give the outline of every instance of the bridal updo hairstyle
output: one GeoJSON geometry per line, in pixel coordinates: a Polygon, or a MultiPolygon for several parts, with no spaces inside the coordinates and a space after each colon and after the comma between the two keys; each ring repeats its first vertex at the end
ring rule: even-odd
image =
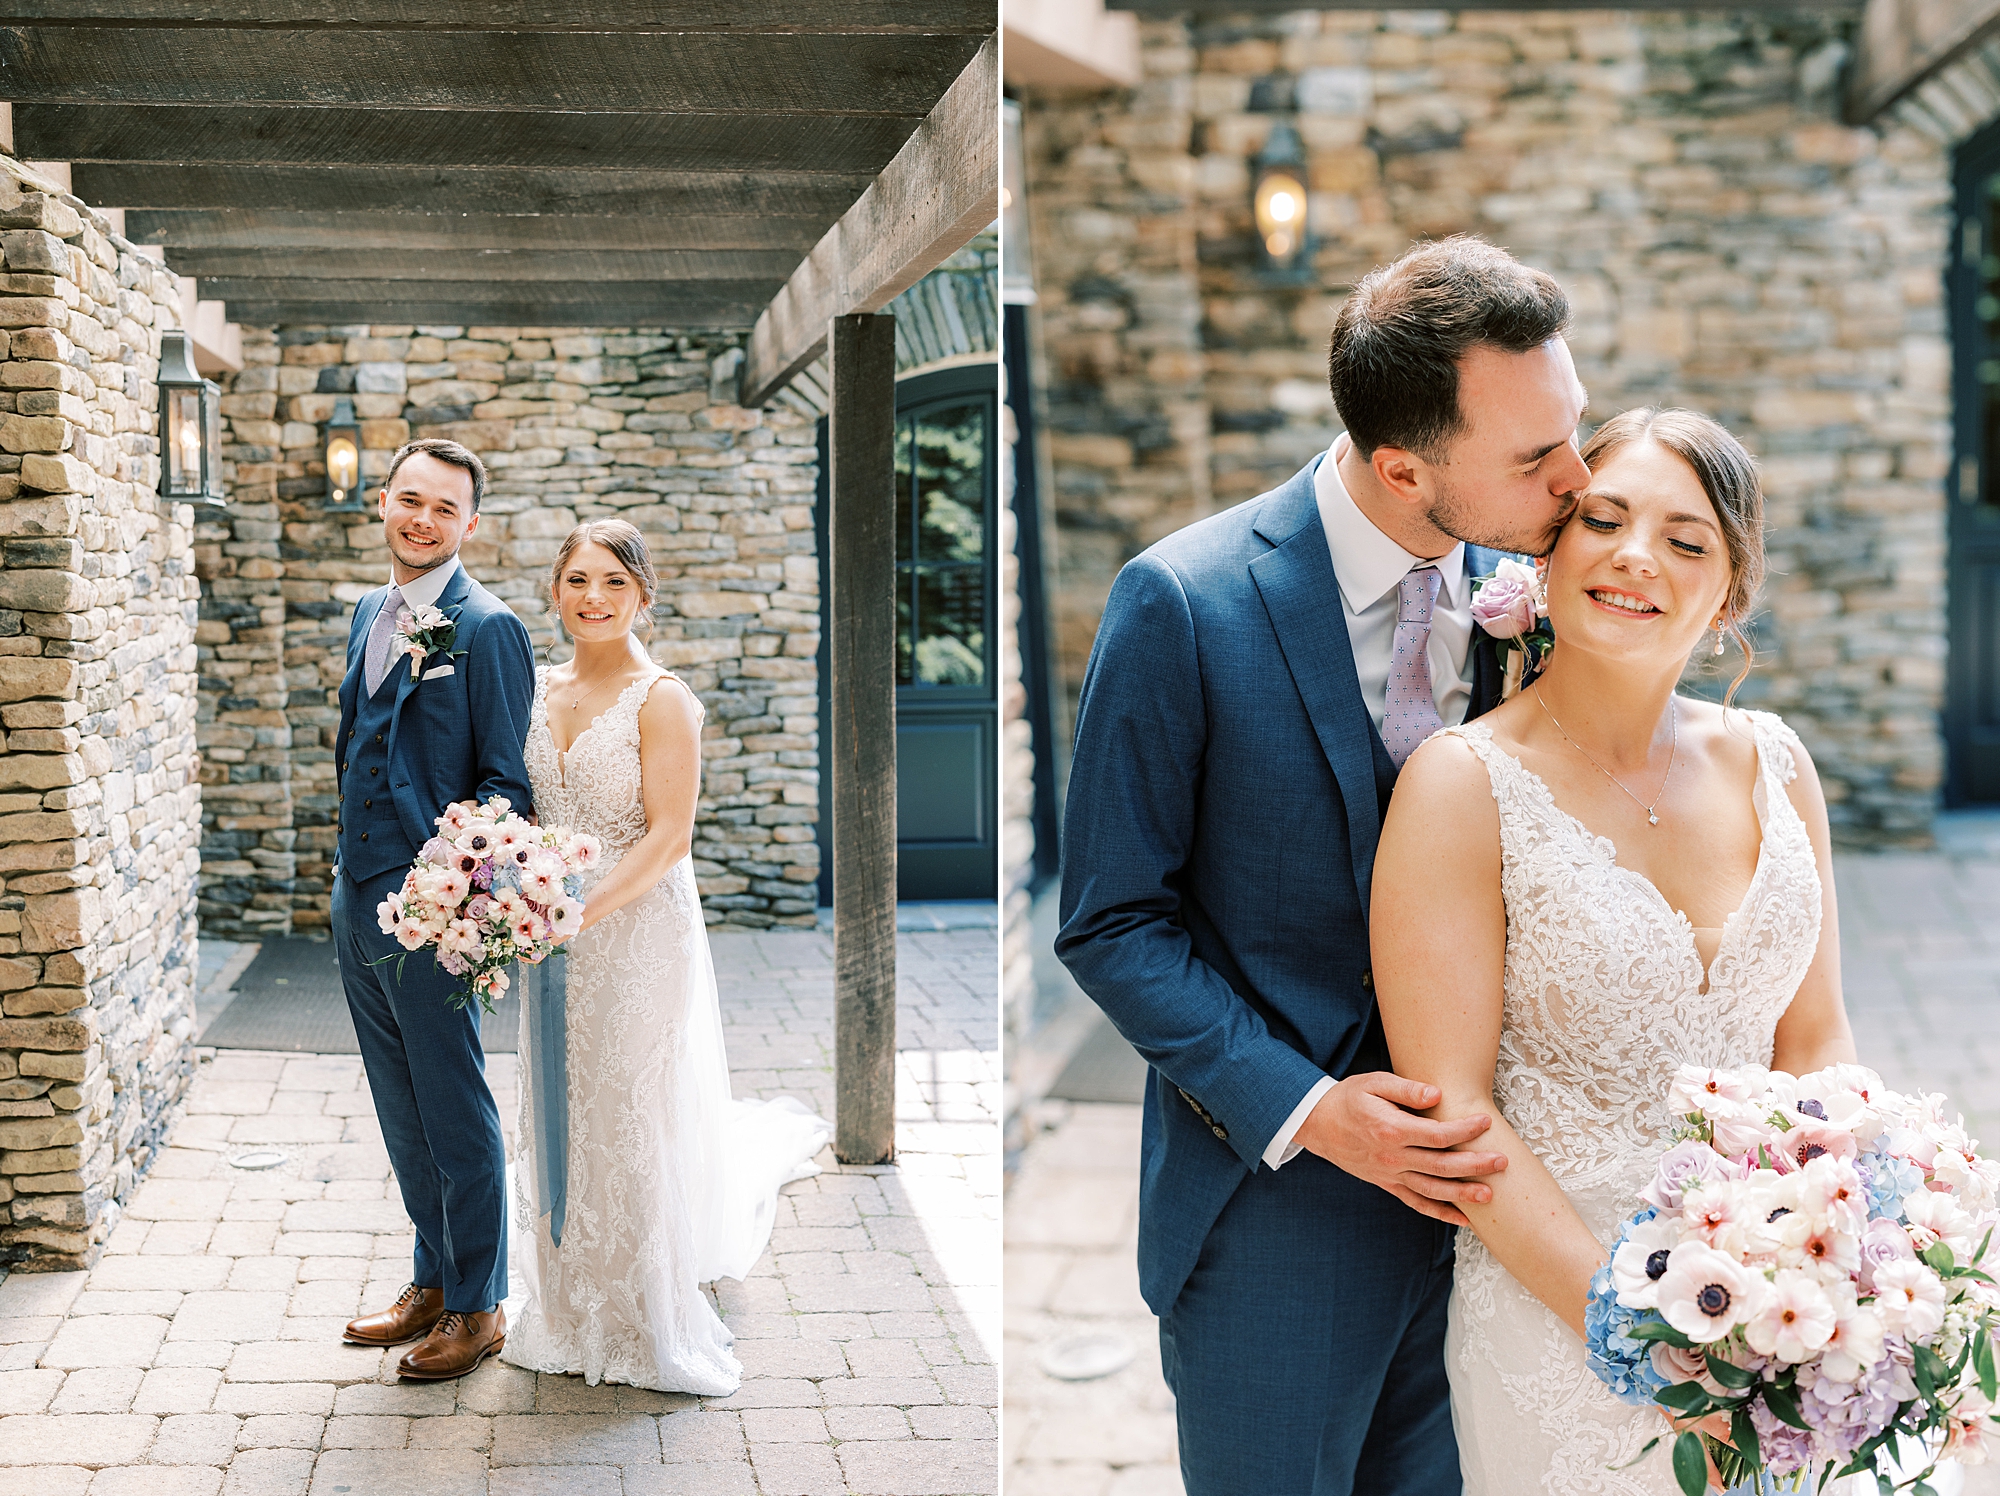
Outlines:
{"type": "Polygon", "coordinates": [[[628,522],[619,519],[590,520],[578,524],[562,542],[549,572],[549,603],[551,612],[559,615],[556,600],[563,571],[578,548],[586,543],[597,545],[610,552],[639,587],[642,604],[635,619],[635,630],[643,635],[651,632],[653,625],[652,608],[657,591],[658,581],[647,547],[639,531],[628,522]]]}
{"type": "Polygon", "coordinates": [[[1709,417],[1688,409],[1641,407],[1618,414],[1599,426],[1579,452],[1584,463],[1593,473],[1618,450],[1645,439],[1680,457],[1696,475],[1713,508],[1731,567],[1731,585],[1724,604],[1725,628],[1743,652],[1743,667],[1731,684],[1725,706],[1751,670],[1754,652],[1744,628],[1766,573],[1763,496],[1754,458],[1726,428],[1709,417]]]}
{"type": "Polygon", "coordinates": [[[1360,280],[1338,312],[1329,344],[1329,385],[1333,403],[1357,450],[1366,457],[1385,445],[1438,462],[1466,426],[1459,405],[1459,364],[1474,347],[1489,346],[1510,354],[1528,354],[1562,333],[1570,319],[1570,301],[1553,277],[1519,262],[1509,252],[1472,235],[1461,234],[1420,245],[1360,280]]]}

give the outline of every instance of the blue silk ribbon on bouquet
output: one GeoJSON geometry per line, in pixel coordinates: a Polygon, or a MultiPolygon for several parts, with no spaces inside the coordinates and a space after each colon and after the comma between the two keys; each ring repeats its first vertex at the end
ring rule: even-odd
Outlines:
{"type": "Polygon", "coordinates": [[[558,949],[533,969],[534,977],[528,984],[528,1017],[523,1029],[532,1053],[522,1058],[532,1098],[531,1126],[538,1217],[549,1217],[552,1242],[559,1247],[565,1220],[568,1123],[566,1056],[566,953],[558,949]]]}

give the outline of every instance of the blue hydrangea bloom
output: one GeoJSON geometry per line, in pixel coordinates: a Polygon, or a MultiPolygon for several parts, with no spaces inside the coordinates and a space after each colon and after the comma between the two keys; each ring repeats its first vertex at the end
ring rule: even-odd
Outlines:
{"type": "MultiPolygon", "coordinates": [[[[1638,1324],[1664,1322],[1655,1311],[1631,1309],[1618,1304],[1608,1262],[1593,1275],[1586,1310],[1586,1354],[1591,1369],[1620,1400],[1636,1406],[1653,1406],[1655,1393],[1670,1384],[1652,1365],[1650,1341],[1632,1338],[1628,1332],[1638,1324]]],[[[1623,1244],[1633,1227],[1654,1218],[1656,1210],[1649,1206],[1626,1222],[1612,1251],[1623,1244]]]]}
{"type": "Polygon", "coordinates": [[[1856,1158],[1857,1169],[1868,1188],[1870,1205],[1870,1219],[1900,1219],[1902,1199],[1924,1187],[1922,1170],[1902,1159],[1872,1150],[1856,1158]]]}

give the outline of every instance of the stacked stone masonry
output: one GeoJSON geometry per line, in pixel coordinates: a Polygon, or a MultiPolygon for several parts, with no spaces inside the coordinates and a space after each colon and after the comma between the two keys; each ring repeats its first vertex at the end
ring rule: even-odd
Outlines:
{"type": "Polygon", "coordinates": [[[192,508],[160,499],[156,383],[162,330],[179,324],[176,277],[114,233],[100,216],[0,157],[0,608],[0,1162],[0,1268],[76,1269],[95,1260],[191,1080],[199,824],[192,508]]]}
{"type": "Polygon", "coordinates": [[[1165,532],[1272,487],[1329,444],[1338,428],[1325,388],[1325,336],[1349,286],[1417,239],[1469,229],[1557,275],[1575,301],[1572,347],[1591,397],[1587,426],[1640,403],[1689,404],[1726,422],[1760,458],[1768,488],[1772,574],[1754,632],[1762,661],[1741,700],[1785,713],[1816,755],[1839,837],[1853,845],[1927,841],[1943,763],[1938,724],[1945,664],[1943,476],[1949,460],[1949,362],[1943,294],[1951,178],[1943,149],[1903,128],[1855,129],[1840,123],[1838,85],[1855,17],[1799,12],[1353,11],[1151,22],[1142,27],[1143,82],[1130,92],[1028,101],[1029,184],[1058,519],[1057,651],[1072,694],[1116,568],[1165,532]],[[1294,122],[1308,151],[1315,252],[1310,286],[1274,286],[1255,270],[1249,205],[1252,159],[1279,118],[1294,122]]]}
{"type": "Polygon", "coordinates": [[[714,928],[748,929],[816,922],[819,596],[811,514],[817,477],[815,428],[809,415],[735,405],[740,336],[627,330],[359,326],[244,330],[245,369],[224,382],[224,456],[230,506],[202,516],[195,547],[204,587],[200,628],[204,800],[201,918],[206,930],[238,939],[325,928],[337,807],[332,745],[353,604],[388,579],[388,557],[372,502],[395,449],[412,437],[450,437],[480,453],[490,473],[477,531],[460,553],[469,572],[521,614],[544,661],[567,653],[546,609],[546,575],[560,541],[579,520],[623,517],[644,534],[661,578],[649,648],[705,701],[704,776],[693,855],[707,919],[714,928]],[[328,514],[321,443],[338,396],[349,395],[361,424],[367,514],[328,514]]]}

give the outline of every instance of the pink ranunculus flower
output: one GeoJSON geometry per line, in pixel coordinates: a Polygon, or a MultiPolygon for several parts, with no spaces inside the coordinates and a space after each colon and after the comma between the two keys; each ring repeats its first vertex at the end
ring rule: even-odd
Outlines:
{"type": "Polygon", "coordinates": [[[394,932],[395,938],[404,949],[412,952],[422,949],[429,939],[424,922],[407,914],[398,924],[394,932]]]}
{"type": "Polygon", "coordinates": [[[1867,1223],[1869,1204],[1868,1193],[1852,1160],[1829,1155],[1813,1159],[1800,1171],[1798,1189],[1798,1208],[1805,1214],[1828,1223],[1843,1234],[1858,1237],[1867,1223]]]}
{"type": "Polygon", "coordinates": [[[434,884],[436,901],[443,907],[454,910],[463,902],[470,888],[469,878],[454,868],[447,868],[440,873],[434,884]]]}
{"type": "Polygon", "coordinates": [[[1708,1343],[1722,1338],[1760,1309],[1766,1285],[1760,1277],[1728,1255],[1696,1241],[1687,1241],[1673,1251],[1666,1270],[1657,1284],[1658,1309],[1667,1322],[1697,1343],[1708,1343]]]}
{"type": "Polygon", "coordinates": [[[1745,1322],[1745,1339],[1753,1351],[1788,1364],[1800,1364],[1816,1355],[1832,1336],[1836,1325],[1834,1304],[1826,1292],[1811,1275],[1797,1270],[1779,1270],[1757,1309],[1745,1322]]]}
{"type": "Polygon", "coordinates": [[[1670,1087],[1669,1108],[1676,1116],[1703,1110],[1719,1100],[1738,1103],[1750,1101],[1754,1093],[1753,1088],[1740,1072],[1683,1063],[1670,1087]]]}
{"type": "Polygon", "coordinates": [[[1878,1266],[1873,1274],[1877,1309],[1888,1332],[1915,1341],[1936,1333],[1943,1323],[1945,1299],[1944,1289],[1936,1274],[1925,1264],[1912,1258],[1878,1266]]]}
{"type": "Polygon", "coordinates": [[[1920,1190],[1902,1200],[1903,1215],[1913,1245],[1920,1253],[1937,1241],[1943,1241],[1961,1256],[1967,1256],[1975,1244],[1971,1238],[1973,1220],[1948,1193],[1920,1190]]]}
{"type": "Polygon", "coordinates": [[[1517,638],[1534,630],[1540,617],[1535,598],[1535,575],[1534,568],[1503,559],[1497,566],[1495,575],[1480,586],[1473,598],[1471,610],[1475,622],[1492,637],[1503,639],[1517,638]]]}
{"type": "Polygon", "coordinates": [[[565,849],[565,859],[578,871],[587,871],[594,867],[601,858],[602,847],[600,840],[587,834],[579,833],[571,837],[565,849]]]}

